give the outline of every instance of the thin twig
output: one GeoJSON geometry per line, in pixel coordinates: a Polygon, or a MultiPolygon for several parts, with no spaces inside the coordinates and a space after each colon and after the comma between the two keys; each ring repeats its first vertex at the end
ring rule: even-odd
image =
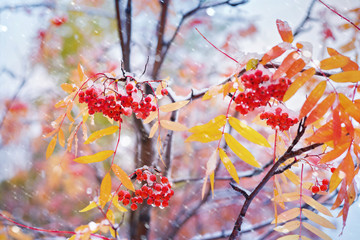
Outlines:
{"type": "Polygon", "coordinates": [[[305,17],[298,27],[295,30],[293,35],[296,36],[302,32],[306,31],[304,29],[305,24],[310,20],[311,20],[311,13],[313,9],[316,2],[316,0],[312,0],[312,1],[309,7],[308,8],[307,13],[305,17]]]}

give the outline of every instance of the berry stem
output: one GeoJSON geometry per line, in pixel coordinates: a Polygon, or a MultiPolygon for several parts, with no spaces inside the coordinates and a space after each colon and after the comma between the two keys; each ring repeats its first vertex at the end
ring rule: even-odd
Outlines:
{"type": "Polygon", "coordinates": [[[239,64],[239,62],[233,58],[231,57],[227,54],[218,48],[207,39],[197,28],[195,28],[198,33],[212,46],[220,52],[232,60],[239,64]]]}
{"type": "MultiPolygon", "coordinates": [[[[76,232],[72,231],[67,231],[53,230],[38,228],[25,225],[15,221],[1,213],[0,212],[0,216],[10,222],[20,227],[36,231],[40,232],[44,232],[56,234],[73,234],[73,235],[77,234],[76,232]]],[[[91,233],[90,235],[95,237],[107,240],[109,240],[111,239],[97,234],[91,233]]]]}

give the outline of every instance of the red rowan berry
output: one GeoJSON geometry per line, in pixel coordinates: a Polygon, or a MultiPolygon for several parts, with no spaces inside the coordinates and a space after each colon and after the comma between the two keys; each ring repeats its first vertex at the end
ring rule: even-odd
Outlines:
{"type": "Polygon", "coordinates": [[[166,89],[162,89],[161,92],[162,97],[163,96],[168,95],[168,90],[166,89]]]}
{"type": "Polygon", "coordinates": [[[167,202],[169,201],[163,201],[162,204],[163,207],[167,207],[169,203],[167,202]]]}
{"type": "Polygon", "coordinates": [[[137,204],[133,203],[131,205],[131,210],[133,211],[137,210],[138,207],[137,204]]]}
{"type": "Polygon", "coordinates": [[[311,191],[315,194],[319,192],[319,190],[320,190],[318,186],[312,186],[312,187],[311,191]]]}
{"type": "Polygon", "coordinates": [[[166,177],[162,177],[161,180],[162,183],[164,184],[168,183],[168,178],[166,177]]]}
{"type": "Polygon", "coordinates": [[[156,191],[161,191],[162,189],[161,185],[159,184],[155,184],[155,187],[154,187],[156,191]]]}
{"type": "Polygon", "coordinates": [[[150,180],[154,182],[156,181],[156,175],[152,174],[151,176],[150,174],[150,180]]]}
{"type": "Polygon", "coordinates": [[[323,179],[322,182],[323,185],[328,185],[329,184],[329,180],[327,179],[323,179]]]}
{"type": "Polygon", "coordinates": [[[326,185],[321,185],[320,188],[321,191],[326,191],[328,188],[328,186],[326,185]]]}
{"type": "Polygon", "coordinates": [[[134,84],[128,83],[125,88],[126,88],[126,91],[130,91],[133,90],[134,86],[132,85],[134,84]]]}
{"type": "Polygon", "coordinates": [[[337,169],[333,167],[330,169],[332,173],[337,169]]]}
{"type": "Polygon", "coordinates": [[[153,203],[153,199],[152,198],[148,198],[147,203],[148,205],[152,205],[153,203]]]}
{"type": "Polygon", "coordinates": [[[130,202],[130,200],[126,198],[122,201],[122,202],[124,206],[128,205],[130,202]]]}
{"type": "Polygon", "coordinates": [[[151,97],[147,96],[144,100],[146,100],[144,101],[150,103],[151,101],[151,97]]]}
{"type": "Polygon", "coordinates": [[[125,199],[130,199],[131,197],[130,193],[128,192],[126,192],[124,196],[125,199]]]}

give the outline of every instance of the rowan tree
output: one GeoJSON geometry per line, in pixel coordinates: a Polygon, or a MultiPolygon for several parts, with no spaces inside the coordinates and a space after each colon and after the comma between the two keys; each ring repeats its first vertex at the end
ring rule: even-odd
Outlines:
{"type": "MultiPolygon", "coordinates": [[[[255,38],[258,27],[251,18],[239,28],[235,26],[242,18],[236,15],[249,1],[149,1],[85,1],[77,0],[61,9],[56,1],[1,7],[0,12],[44,8],[51,11],[49,22],[37,32],[38,45],[31,60],[31,67],[44,69],[56,84],[51,93],[32,105],[18,96],[28,77],[23,78],[12,98],[4,99],[4,113],[0,124],[2,148],[21,140],[26,121],[34,111],[41,120],[41,136],[32,139],[33,165],[2,184],[0,236],[5,239],[38,239],[60,236],[72,239],[238,239],[242,238],[273,239],[331,239],[324,229],[345,228],[351,205],[358,199],[357,177],[359,169],[360,117],[358,49],[360,12],[359,8],[341,12],[321,0],[310,1],[299,27],[292,26],[284,19],[275,19],[271,26],[278,31],[266,50],[256,48],[256,53],[241,53],[237,48],[237,41],[255,38]],[[313,27],[319,28],[324,54],[313,54],[322,48],[302,40],[302,34],[313,27]],[[335,40],[337,35],[350,36],[340,44],[335,40]],[[328,18],[343,21],[337,25],[330,24],[328,18]],[[335,217],[342,219],[342,226],[335,226],[335,217]],[[14,200],[20,195],[22,199],[21,204],[14,200]]],[[[16,78],[14,73],[5,68],[2,72],[16,78]]]]}

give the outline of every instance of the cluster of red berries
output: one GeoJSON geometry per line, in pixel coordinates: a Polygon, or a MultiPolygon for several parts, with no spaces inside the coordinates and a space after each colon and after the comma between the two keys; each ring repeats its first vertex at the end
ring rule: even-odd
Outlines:
{"type": "Polygon", "coordinates": [[[130,205],[131,210],[135,211],[138,207],[138,204],[142,204],[145,202],[149,205],[162,208],[167,207],[169,203],[170,198],[174,195],[174,191],[173,191],[169,182],[167,178],[163,176],[158,176],[152,173],[146,169],[138,169],[135,173],[137,181],[140,183],[141,187],[135,191],[135,192],[132,196],[127,190],[120,190],[118,193],[118,200],[125,206],[130,205]]]}
{"type": "Polygon", "coordinates": [[[251,71],[247,74],[242,75],[241,80],[245,88],[245,91],[238,94],[234,100],[237,105],[235,109],[239,112],[244,115],[252,111],[261,106],[266,106],[272,97],[282,102],[283,97],[291,82],[288,78],[281,78],[274,80],[270,80],[270,76],[265,74],[260,70],[255,71],[251,71]]]}
{"type": "Polygon", "coordinates": [[[272,129],[279,129],[280,131],[284,131],[288,130],[291,126],[295,125],[298,121],[298,120],[296,117],[292,119],[292,118],[289,117],[288,113],[282,113],[282,109],[280,108],[276,108],[275,113],[276,114],[269,112],[264,112],[260,115],[260,119],[263,120],[267,119],[266,124],[267,122],[267,125],[272,127],[272,129]]]}
{"type": "MultiPolygon", "coordinates": [[[[150,114],[150,112],[157,110],[157,106],[152,103],[153,99],[152,95],[145,95],[138,89],[134,83],[129,82],[125,86],[125,90],[123,94],[120,93],[114,89],[107,95],[105,92],[103,87],[98,87],[94,86],[90,87],[84,91],[79,91],[79,103],[87,103],[88,107],[88,111],[90,115],[92,115],[97,112],[103,113],[106,116],[117,121],[122,121],[121,115],[130,116],[133,112],[138,119],[146,119],[150,114]],[[141,93],[141,97],[136,94],[139,92],[141,93]]],[[[106,90],[109,90],[110,86],[107,86],[106,90]]]]}
{"type": "Polygon", "coordinates": [[[329,181],[328,179],[323,179],[321,183],[323,183],[320,186],[316,185],[312,186],[311,191],[315,194],[319,192],[320,191],[327,191],[328,187],[329,181]]]}

